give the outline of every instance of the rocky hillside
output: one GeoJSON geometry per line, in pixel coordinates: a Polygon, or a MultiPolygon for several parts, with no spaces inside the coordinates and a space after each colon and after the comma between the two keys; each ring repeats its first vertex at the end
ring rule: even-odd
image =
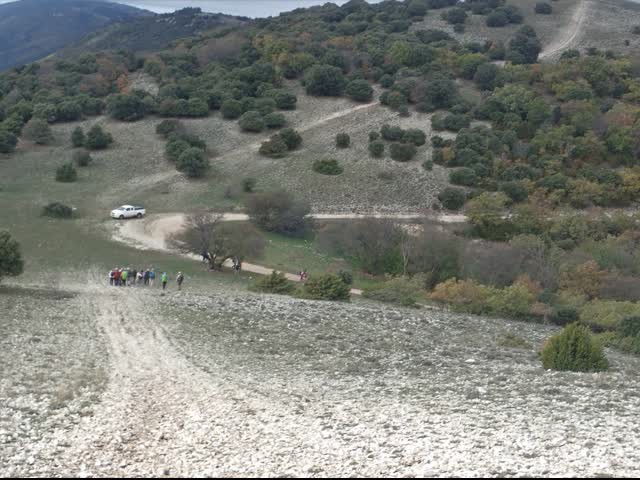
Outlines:
{"type": "Polygon", "coordinates": [[[124,5],[94,0],[23,0],[0,5],[0,70],[35,61],[92,32],[116,22],[124,21],[133,18],[151,16],[151,12],[124,5]]]}

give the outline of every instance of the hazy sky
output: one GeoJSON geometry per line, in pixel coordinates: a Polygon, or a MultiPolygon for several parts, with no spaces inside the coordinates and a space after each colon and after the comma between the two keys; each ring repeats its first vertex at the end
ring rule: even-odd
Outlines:
{"type": "MultiPolygon", "coordinates": [[[[200,8],[204,11],[209,12],[251,17],[263,17],[275,15],[298,8],[325,4],[328,0],[188,0],[184,1],[176,0],[118,0],[118,3],[123,3],[159,13],[173,12],[178,9],[191,6],[200,8]]],[[[332,0],[332,3],[343,4],[348,0],[332,0]]],[[[0,0],[0,3],[7,3],[15,0],[0,0]]],[[[382,0],[367,0],[371,3],[376,3],[382,0]]],[[[46,3],[46,0],[39,0],[46,3]]]]}

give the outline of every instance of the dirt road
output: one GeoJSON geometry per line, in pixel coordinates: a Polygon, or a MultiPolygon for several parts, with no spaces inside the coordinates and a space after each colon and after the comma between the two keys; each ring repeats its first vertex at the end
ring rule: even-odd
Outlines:
{"type": "Polygon", "coordinates": [[[590,4],[589,0],[582,0],[577,7],[572,17],[569,25],[557,36],[555,40],[545,47],[539,56],[539,60],[551,59],[559,55],[565,50],[571,47],[578,39],[582,32],[583,26],[590,4]]]}
{"type": "MultiPolygon", "coordinates": [[[[186,214],[179,213],[177,214],[153,215],[141,220],[122,221],[117,223],[112,238],[117,241],[128,244],[140,249],[149,249],[163,251],[169,251],[197,261],[202,260],[198,255],[182,253],[172,249],[168,242],[168,238],[184,229],[186,214]]],[[[408,220],[424,218],[425,214],[373,214],[312,214],[313,219],[335,220],[373,218],[387,218],[399,220],[408,220]]],[[[243,262],[242,267],[244,271],[268,276],[274,269],[260,265],[243,262]]],[[[466,218],[464,215],[442,214],[434,218],[445,223],[453,223],[464,222],[466,218]]],[[[222,217],[223,221],[249,221],[248,215],[239,213],[223,213],[222,217]]],[[[288,279],[296,282],[300,281],[299,276],[295,274],[284,272],[288,279]]],[[[354,295],[362,295],[362,290],[353,288],[350,292],[354,295]]],[[[227,261],[224,266],[231,267],[231,261],[227,261]]]]}

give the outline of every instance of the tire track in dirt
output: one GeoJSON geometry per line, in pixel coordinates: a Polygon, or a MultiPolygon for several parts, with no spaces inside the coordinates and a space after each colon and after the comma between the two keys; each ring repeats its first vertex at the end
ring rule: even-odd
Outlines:
{"type": "MultiPolygon", "coordinates": [[[[84,294],[84,314],[92,316],[108,344],[111,366],[109,385],[94,415],[66,436],[68,446],[60,456],[58,472],[65,476],[202,476],[212,474],[212,447],[221,440],[210,435],[220,424],[217,419],[224,418],[224,429],[241,431],[245,418],[237,413],[239,397],[245,397],[243,385],[223,380],[223,375],[208,375],[195,367],[172,347],[156,319],[158,314],[151,305],[158,302],[147,297],[155,295],[130,289],[104,288],[94,278],[95,286],[90,286],[84,294]]],[[[231,476],[235,472],[223,472],[231,476]]]]}
{"type": "Polygon", "coordinates": [[[589,0],[582,0],[576,9],[571,19],[570,24],[568,29],[564,31],[540,53],[539,60],[543,60],[551,58],[570,47],[576,40],[583,30],[583,25],[586,18],[589,7],[589,0]]]}

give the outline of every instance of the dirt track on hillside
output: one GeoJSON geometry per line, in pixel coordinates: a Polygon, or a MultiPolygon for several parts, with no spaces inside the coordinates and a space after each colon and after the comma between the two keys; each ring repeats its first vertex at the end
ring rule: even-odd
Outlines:
{"type": "Polygon", "coordinates": [[[560,54],[565,50],[571,47],[577,41],[583,30],[584,21],[587,17],[587,13],[589,9],[590,4],[589,0],[583,0],[577,7],[573,15],[569,24],[566,29],[559,33],[555,40],[545,47],[543,51],[539,55],[539,60],[543,60],[552,58],[560,54]]]}

